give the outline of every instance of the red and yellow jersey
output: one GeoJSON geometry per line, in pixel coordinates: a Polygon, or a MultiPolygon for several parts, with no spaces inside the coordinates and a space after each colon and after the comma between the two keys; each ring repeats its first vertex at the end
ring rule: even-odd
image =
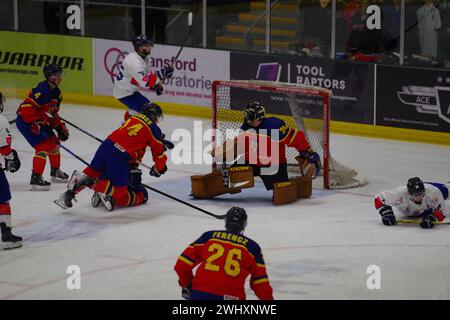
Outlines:
{"type": "Polygon", "coordinates": [[[241,126],[242,131],[237,138],[238,153],[244,153],[246,161],[251,164],[261,166],[273,164],[283,164],[287,162],[286,157],[286,147],[293,147],[300,151],[310,150],[310,146],[303,132],[288,127],[284,121],[276,117],[263,118],[261,124],[256,128],[252,127],[246,123],[241,126]]]}
{"type": "Polygon", "coordinates": [[[192,290],[196,290],[216,295],[236,297],[241,300],[245,300],[246,296],[244,288],[246,278],[250,275],[250,286],[260,300],[273,300],[272,289],[270,285],[260,247],[256,242],[242,235],[235,234],[227,231],[209,231],[204,234],[187,248],[183,252],[179,257],[174,268],[179,277],[179,282],[182,287],[185,287],[192,282],[192,290]],[[195,276],[193,276],[192,270],[198,265],[195,276]]]}
{"type": "Polygon", "coordinates": [[[31,89],[28,95],[20,105],[17,111],[17,114],[22,116],[25,123],[29,123],[39,121],[45,125],[49,124],[53,127],[60,123],[58,114],[62,98],[60,89],[56,87],[52,89],[47,81],[42,81],[35,88],[31,89]],[[53,117],[49,117],[46,113],[50,114],[53,117]]]}
{"type": "Polygon", "coordinates": [[[151,148],[152,156],[157,171],[163,170],[166,165],[167,157],[164,152],[165,150],[162,141],[162,133],[159,127],[144,114],[139,113],[132,116],[118,129],[111,133],[108,137],[108,139],[115,143],[116,147],[129,153],[132,160],[139,161],[143,155],[143,151],[147,147],[151,148]]]}

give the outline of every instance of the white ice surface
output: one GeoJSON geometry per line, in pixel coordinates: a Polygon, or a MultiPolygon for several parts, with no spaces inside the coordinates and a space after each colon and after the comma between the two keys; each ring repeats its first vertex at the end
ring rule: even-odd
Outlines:
{"type": "MultiPolygon", "coordinates": [[[[404,183],[409,177],[417,175],[428,181],[450,181],[450,148],[442,146],[381,140],[340,135],[331,135],[331,154],[339,161],[358,170],[369,179],[369,184],[360,188],[334,192],[314,189],[312,197],[287,206],[274,207],[270,202],[271,194],[265,191],[259,182],[254,189],[212,200],[194,201],[190,199],[190,175],[209,171],[207,165],[175,165],[169,162],[169,171],[159,179],[151,177],[145,169],[142,181],[212,212],[223,215],[232,205],[243,206],[250,217],[245,234],[259,243],[263,251],[275,299],[450,299],[450,227],[438,226],[432,230],[424,230],[416,225],[384,227],[373,205],[373,195],[386,188],[392,188],[404,183]],[[369,276],[366,271],[371,264],[381,267],[381,290],[369,290],[365,284],[369,276]]],[[[18,173],[7,175],[12,187],[13,230],[24,238],[23,248],[9,251],[0,251],[0,299],[182,299],[173,267],[182,250],[205,231],[223,228],[223,222],[152,192],[148,204],[137,208],[124,208],[109,212],[101,208],[92,208],[90,204],[91,190],[81,193],[72,209],[64,211],[52,203],[64,189],[66,185],[54,184],[49,192],[28,192],[33,151],[14,126],[13,143],[21,158],[22,168],[18,173]],[[81,290],[68,290],[66,268],[77,264],[81,269],[81,290]]],[[[101,138],[119,126],[122,118],[123,110],[65,104],[60,114],[101,138]]],[[[98,146],[98,142],[69,126],[71,137],[65,145],[89,162],[98,146]]],[[[168,137],[176,127],[192,130],[194,119],[167,115],[161,126],[168,137]]],[[[74,169],[82,170],[85,166],[62,149],[62,169],[70,174],[74,169]]],[[[9,118],[19,102],[11,99],[8,103],[9,118]]],[[[257,298],[247,286],[248,299],[257,298]]],[[[209,121],[204,121],[204,128],[209,128],[209,121]]],[[[45,175],[49,179],[48,163],[45,175]]],[[[147,154],[146,163],[151,164],[147,154]]]]}

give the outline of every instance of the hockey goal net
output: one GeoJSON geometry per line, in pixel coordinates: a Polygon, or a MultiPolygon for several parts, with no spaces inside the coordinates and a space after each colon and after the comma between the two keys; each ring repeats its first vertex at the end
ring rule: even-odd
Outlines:
{"type": "MultiPolygon", "coordinates": [[[[267,116],[275,116],[284,120],[288,126],[303,131],[312,149],[320,155],[322,162],[323,169],[320,173],[323,177],[323,188],[328,189],[343,189],[361,186],[366,183],[366,179],[359,175],[357,171],[342,164],[331,157],[329,149],[329,135],[331,91],[320,87],[311,87],[295,84],[253,80],[230,80],[228,81],[214,81],[212,87],[212,109],[213,145],[216,146],[233,137],[242,124],[244,116],[243,106],[253,101],[258,101],[264,105],[267,116]]],[[[295,148],[287,148],[286,154],[290,170],[301,174],[295,157],[299,154],[295,148]]]]}

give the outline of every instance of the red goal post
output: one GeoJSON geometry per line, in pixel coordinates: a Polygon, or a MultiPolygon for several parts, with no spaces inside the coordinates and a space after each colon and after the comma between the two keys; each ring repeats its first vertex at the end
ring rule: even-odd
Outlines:
{"type": "MultiPolygon", "coordinates": [[[[322,107],[320,111],[321,115],[320,119],[322,123],[321,127],[322,135],[320,139],[323,176],[323,186],[326,190],[330,188],[329,166],[330,162],[329,141],[330,107],[331,95],[331,91],[320,87],[312,87],[295,84],[276,82],[249,80],[215,80],[212,85],[212,126],[213,130],[212,143],[214,149],[217,139],[217,130],[221,130],[220,126],[224,123],[226,128],[235,128],[242,124],[243,114],[242,108],[246,104],[252,101],[259,100],[250,96],[273,95],[287,97],[287,103],[296,105],[297,97],[313,97],[319,100],[322,107]],[[235,104],[240,99],[232,99],[231,95],[234,90],[246,91],[250,95],[248,100],[235,104]]],[[[271,109],[267,110],[267,104],[262,102],[268,112],[269,115],[278,116],[284,120],[287,118],[294,118],[296,114],[290,114],[284,110],[284,114],[278,114],[271,109]]],[[[298,125],[294,129],[300,130],[304,129],[307,138],[316,132],[308,132],[307,127],[299,128],[298,125]]],[[[294,154],[288,157],[288,163],[293,165],[296,163],[294,159],[297,154],[294,150],[294,154]]],[[[290,125],[299,121],[287,119],[290,125]]],[[[313,146],[310,141],[311,146],[315,152],[318,146],[313,146]]]]}

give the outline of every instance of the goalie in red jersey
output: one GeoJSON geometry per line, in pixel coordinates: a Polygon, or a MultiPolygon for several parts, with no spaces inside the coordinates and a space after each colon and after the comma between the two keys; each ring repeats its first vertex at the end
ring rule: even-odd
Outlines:
{"type": "Polygon", "coordinates": [[[205,233],[182,252],[177,261],[174,268],[179,278],[179,283],[182,288],[182,295],[185,299],[196,300],[246,300],[244,286],[246,278],[250,275],[250,286],[260,300],[273,300],[272,288],[269,282],[260,246],[254,241],[243,235],[247,222],[247,214],[243,208],[233,207],[226,214],[225,230],[219,231],[209,231],[205,233]],[[195,277],[191,271],[197,266],[195,277]]]}
{"type": "Polygon", "coordinates": [[[89,166],[81,174],[76,171],[73,173],[68,185],[68,189],[55,203],[64,209],[72,207],[72,202],[77,194],[87,186],[97,191],[107,192],[104,203],[108,210],[112,210],[116,206],[134,206],[147,202],[146,191],[130,188],[130,163],[137,162],[141,158],[146,147],[150,147],[154,163],[149,174],[158,178],[167,171],[164,136],[157,124],[163,115],[160,106],[154,103],[145,103],[141,112],[130,117],[121,127],[110,134],[97,150],[89,166]]]}

